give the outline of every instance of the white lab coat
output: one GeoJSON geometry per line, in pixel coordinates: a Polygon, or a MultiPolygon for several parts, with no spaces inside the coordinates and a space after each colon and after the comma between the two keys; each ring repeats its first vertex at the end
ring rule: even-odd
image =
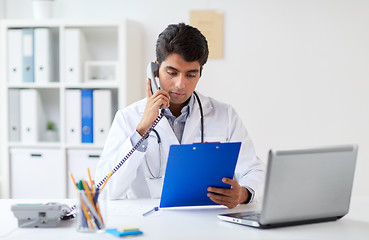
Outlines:
{"type": "MultiPolygon", "coordinates": [[[[162,175],[164,175],[170,145],[179,143],[167,119],[164,116],[155,128],[161,139],[161,151],[159,151],[159,147],[155,133],[151,132],[148,140],[148,144],[146,152],[135,151],[132,155],[109,180],[106,186],[108,193],[110,199],[127,198],[160,198],[163,184],[163,178],[152,178],[150,171],[157,177],[161,166],[162,175]],[[160,157],[162,162],[160,165],[160,157]]],[[[253,144],[241,120],[234,110],[231,106],[217,101],[211,98],[198,94],[202,103],[204,118],[204,142],[242,142],[234,178],[238,181],[241,186],[249,187],[255,191],[255,197],[260,196],[264,177],[264,163],[256,156],[253,144]]],[[[146,99],[143,99],[121,110],[117,111],[106,141],[105,146],[97,167],[96,176],[96,182],[104,178],[133,147],[130,139],[142,117],[145,109],[146,99]]],[[[187,118],[182,138],[182,144],[191,144],[195,142],[201,142],[201,127],[199,106],[197,101],[195,100],[187,118]]]]}

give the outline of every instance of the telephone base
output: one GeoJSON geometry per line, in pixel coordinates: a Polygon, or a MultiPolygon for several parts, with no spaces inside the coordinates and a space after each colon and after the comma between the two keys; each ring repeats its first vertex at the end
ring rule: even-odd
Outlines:
{"type": "Polygon", "coordinates": [[[58,203],[47,203],[45,204],[20,204],[12,205],[11,210],[13,211],[14,215],[18,220],[18,227],[23,228],[50,228],[57,227],[58,222],[71,210],[67,205],[58,203]]]}

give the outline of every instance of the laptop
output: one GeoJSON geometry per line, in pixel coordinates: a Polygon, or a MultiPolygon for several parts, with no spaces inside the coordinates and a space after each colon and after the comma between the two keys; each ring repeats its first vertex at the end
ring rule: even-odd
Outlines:
{"type": "Polygon", "coordinates": [[[265,181],[264,196],[260,212],[246,212],[226,214],[221,214],[217,216],[222,220],[254,227],[259,228],[269,228],[337,220],[348,214],[353,183],[358,147],[357,145],[342,145],[337,146],[313,148],[282,150],[270,150],[269,155],[265,181]]]}

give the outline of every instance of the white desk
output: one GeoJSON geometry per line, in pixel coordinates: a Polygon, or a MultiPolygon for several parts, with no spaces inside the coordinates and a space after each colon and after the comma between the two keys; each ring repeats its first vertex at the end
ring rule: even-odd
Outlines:
{"type": "MultiPolygon", "coordinates": [[[[142,217],[142,213],[158,205],[159,200],[146,199],[136,200],[122,200],[109,202],[108,216],[107,223],[108,227],[116,227],[130,225],[138,226],[145,234],[128,239],[220,239],[224,240],[231,239],[273,239],[294,240],[298,239],[331,240],[369,240],[369,197],[353,197],[351,203],[350,213],[338,221],[281,228],[274,229],[262,230],[226,222],[222,221],[217,218],[217,214],[222,213],[249,210],[256,207],[253,205],[243,205],[231,210],[221,207],[161,210],[146,217],[142,217]]],[[[74,227],[74,220],[61,222],[58,228],[34,228],[30,229],[24,228],[17,228],[17,221],[10,209],[11,205],[17,203],[27,203],[33,201],[25,200],[0,200],[0,239],[39,240],[78,239],[120,239],[105,233],[100,234],[82,233],[77,232],[74,227]]],[[[59,202],[71,203],[71,200],[64,200],[59,202]]]]}

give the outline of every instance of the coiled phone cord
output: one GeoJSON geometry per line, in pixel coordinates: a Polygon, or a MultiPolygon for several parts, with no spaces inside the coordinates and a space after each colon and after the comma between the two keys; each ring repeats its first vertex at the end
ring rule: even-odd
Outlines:
{"type": "Polygon", "coordinates": [[[137,143],[136,145],[132,147],[132,148],[122,160],[114,167],[112,171],[101,180],[96,186],[96,188],[100,188],[112,174],[113,175],[124,163],[138,148],[142,143],[144,140],[148,138],[150,133],[156,126],[162,118],[164,115],[164,109],[162,109],[160,114],[149,129],[146,132],[142,137],[137,143]]]}
{"type": "MultiPolygon", "coordinates": [[[[115,172],[119,170],[119,169],[125,162],[138,148],[142,143],[144,140],[148,138],[150,133],[156,126],[160,121],[164,115],[164,109],[161,109],[160,115],[157,118],[152,125],[145,133],[142,137],[132,148],[120,162],[114,167],[112,171],[108,174],[96,185],[96,189],[100,189],[100,187],[104,185],[107,181],[115,172]]],[[[72,211],[74,211],[76,207],[74,204],[71,208],[71,209],[67,215],[70,215],[72,211]]]]}

